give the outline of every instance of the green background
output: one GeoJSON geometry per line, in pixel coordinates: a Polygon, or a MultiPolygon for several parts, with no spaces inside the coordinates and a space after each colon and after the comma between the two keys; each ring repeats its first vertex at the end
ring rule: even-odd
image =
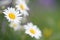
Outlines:
{"type": "MultiPolygon", "coordinates": [[[[40,5],[37,0],[31,0],[29,1],[28,6],[29,6],[30,10],[29,12],[30,15],[28,16],[28,21],[31,21],[34,25],[37,25],[39,29],[42,31],[42,37],[39,40],[60,40],[60,0],[56,0],[56,5],[52,7],[48,7],[48,8],[46,6],[43,7],[43,6],[40,5]],[[55,7],[55,8],[54,8],[55,7]]],[[[2,12],[0,12],[0,40],[36,40],[35,38],[33,38],[28,35],[24,33],[24,31],[23,30],[15,31],[9,27],[9,24],[5,17],[4,17],[4,14],[2,12]]],[[[3,11],[3,10],[0,10],[3,11]]],[[[1,8],[0,8],[1,9],[1,8]]],[[[3,8],[2,9],[3,9],[3,8]]]]}

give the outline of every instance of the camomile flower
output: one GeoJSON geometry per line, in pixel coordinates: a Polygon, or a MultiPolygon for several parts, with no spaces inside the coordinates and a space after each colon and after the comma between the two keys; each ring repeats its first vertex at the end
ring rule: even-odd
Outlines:
{"type": "Polygon", "coordinates": [[[12,21],[16,22],[20,22],[20,21],[22,18],[20,13],[18,12],[20,11],[16,11],[15,8],[9,8],[5,9],[3,13],[4,13],[6,18],[7,18],[9,22],[14,22],[12,21]]]}
{"type": "Polygon", "coordinates": [[[17,0],[16,3],[16,8],[22,12],[28,10],[29,10],[29,9],[26,3],[24,2],[26,1],[21,0],[17,0]]]}
{"type": "Polygon", "coordinates": [[[27,15],[28,15],[27,9],[28,11],[29,9],[24,1],[19,0],[16,2],[16,6],[17,10],[21,10],[20,11],[24,16],[27,15]]]}
{"type": "Polygon", "coordinates": [[[15,22],[11,22],[9,26],[15,30],[16,32],[16,30],[20,30],[20,24],[15,22]]]}
{"type": "Polygon", "coordinates": [[[39,39],[41,36],[41,31],[36,27],[38,26],[31,24],[33,23],[29,23],[26,25],[24,25],[25,33],[30,35],[32,37],[36,37],[34,38],[39,39]]]}

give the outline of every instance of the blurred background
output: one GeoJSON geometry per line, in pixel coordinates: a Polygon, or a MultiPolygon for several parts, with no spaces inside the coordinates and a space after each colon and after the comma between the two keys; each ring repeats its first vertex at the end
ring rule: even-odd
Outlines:
{"type": "MultiPolygon", "coordinates": [[[[38,40],[60,40],[60,0],[29,0],[29,3],[28,0],[27,1],[28,5],[28,6],[30,9],[29,13],[30,15],[28,17],[28,21],[30,21],[34,24],[38,26],[38,27],[42,32],[42,37],[38,40]]],[[[25,34],[24,31],[24,30],[15,31],[9,27],[9,23],[4,16],[4,14],[2,13],[4,9],[6,9],[8,7],[14,7],[15,5],[15,0],[0,0],[0,40],[37,40],[35,38],[31,38],[30,36],[25,34]]]]}

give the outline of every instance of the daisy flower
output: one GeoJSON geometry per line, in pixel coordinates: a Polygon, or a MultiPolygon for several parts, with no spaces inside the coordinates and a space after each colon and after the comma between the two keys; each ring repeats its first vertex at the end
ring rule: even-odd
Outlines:
{"type": "Polygon", "coordinates": [[[24,25],[25,31],[25,33],[30,35],[32,37],[36,37],[34,38],[39,39],[40,36],[41,38],[41,31],[36,27],[38,26],[31,24],[33,23],[29,23],[26,25],[24,25]]]}
{"type": "Polygon", "coordinates": [[[11,22],[9,26],[15,30],[15,31],[20,29],[20,24],[15,22],[11,22]]]}
{"type": "Polygon", "coordinates": [[[23,18],[19,16],[21,16],[21,14],[19,14],[19,11],[16,11],[15,8],[8,8],[6,9],[5,9],[3,13],[4,13],[6,18],[7,18],[9,22],[14,22],[12,21],[17,22],[21,22],[19,21],[23,18]]]}
{"type": "Polygon", "coordinates": [[[28,11],[29,9],[24,1],[18,0],[16,3],[16,7],[18,11],[19,9],[21,13],[25,15],[23,16],[28,15],[27,9],[28,11]]]}

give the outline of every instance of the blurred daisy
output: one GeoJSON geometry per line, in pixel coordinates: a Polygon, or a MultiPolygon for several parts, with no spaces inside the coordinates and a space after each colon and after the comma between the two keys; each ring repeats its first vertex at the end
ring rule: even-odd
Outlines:
{"type": "Polygon", "coordinates": [[[41,38],[41,31],[36,27],[38,26],[31,24],[33,23],[29,23],[26,25],[24,25],[25,31],[25,33],[30,35],[32,37],[36,37],[34,38],[39,39],[40,36],[41,38]]]}
{"type": "Polygon", "coordinates": [[[10,22],[14,21],[15,22],[21,22],[19,21],[23,18],[19,16],[21,16],[21,14],[19,14],[19,11],[16,11],[15,8],[7,8],[9,9],[5,9],[3,13],[5,14],[5,16],[8,20],[10,22]]]}
{"type": "Polygon", "coordinates": [[[15,31],[20,29],[20,24],[19,23],[11,22],[9,26],[15,30],[15,31]]]}
{"type": "Polygon", "coordinates": [[[27,9],[28,11],[29,9],[24,1],[18,0],[16,3],[16,7],[18,11],[19,9],[21,13],[25,15],[23,16],[28,15],[27,9]]]}

